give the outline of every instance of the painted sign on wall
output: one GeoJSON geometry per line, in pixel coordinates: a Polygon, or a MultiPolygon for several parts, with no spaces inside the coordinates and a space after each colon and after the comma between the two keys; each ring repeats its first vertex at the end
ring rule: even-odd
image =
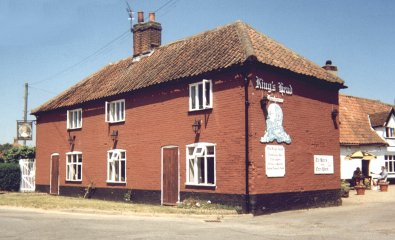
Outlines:
{"type": "Polygon", "coordinates": [[[276,103],[271,103],[268,108],[267,110],[268,114],[266,121],[266,130],[264,135],[265,136],[261,137],[260,143],[267,143],[272,142],[276,140],[279,143],[286,142],[284,143],[290,144],[291,140],[290,136],[286,133],[283,127],[283,113],[281,107],[276,103]]]}
{"type": "Polygon", "coordinates": [[[285,94],[290,95],[294,94],[293,93],[293,90],[291,85],[286,86],[286,85],[283,84],[285,83],[279,82],[276,84],[272,81],[273,82],[266,82],[261,78],[257,76],[256,77],[256,89],[260,89],[265,90],[269,92],[277,92],[277,91],[283,95],[285,94]]]}
{"type": "Polygon", "coordinates": [[[327,155],[314,155],[314,174],[334,174],[333,156],[327,155]]]}
{"type": "Polygon", "coordinates": [[[285,150],[283,146],[279,145],[267,145],[265,148],[265,161],[266,175],[269,177],[281,177],[285,176],[285,150]]]}

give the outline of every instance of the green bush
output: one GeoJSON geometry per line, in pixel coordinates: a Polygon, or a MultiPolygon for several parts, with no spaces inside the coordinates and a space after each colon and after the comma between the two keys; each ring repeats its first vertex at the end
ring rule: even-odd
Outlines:
{"type": "Polygon", "coordinates": [[[1,163],[0,166],[0,190],[7,191],[19,191],[20,186],[21,176],[20,168],[18,164],[8,163],[1,163]]]}

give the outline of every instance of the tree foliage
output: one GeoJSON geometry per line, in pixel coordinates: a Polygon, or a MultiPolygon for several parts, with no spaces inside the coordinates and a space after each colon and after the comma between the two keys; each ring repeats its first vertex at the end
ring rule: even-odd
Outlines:
{"type": "Polygon", "coordinates": [[[18,163],[20,159],[34,159],[35,157],[35,149],[34,147],[22,146],[20,147],[13,147],[4,152],[2,158],[5,163],[18,163]]]}

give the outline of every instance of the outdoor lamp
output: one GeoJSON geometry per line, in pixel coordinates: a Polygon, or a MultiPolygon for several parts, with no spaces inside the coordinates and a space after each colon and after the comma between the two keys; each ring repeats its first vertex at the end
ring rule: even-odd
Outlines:
{"type": "Polygon", "coordinates": [[[68,143],[71,145],[73,145],[75,141],[75,136],[73,136],[69,135],[68,139],[68,143]]]}
{"type": "Polygon", "coordinates": [[[195,118],[193,125],[192,123],[192,128],[196,135],[198,133],[201,127],[201,120],[196,120],[195,118]]]}
{"type": "Polygon", "coordinates": [[[118,140],[118,130],[113,130],[111,134],[111,138],[113,142],[114,140],[114,142],[118,140]]]}
{"type": "Polygon", "coordinates": [[[333,120],[335,120],[339,113],[338,109],[333,109],[331,113],[331,116],[333,120]]]}

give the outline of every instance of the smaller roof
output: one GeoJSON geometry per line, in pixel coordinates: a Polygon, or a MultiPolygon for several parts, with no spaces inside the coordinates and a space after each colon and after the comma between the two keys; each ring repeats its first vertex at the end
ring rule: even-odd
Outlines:
{"type": "Polygon", "coordinates": [[[388,121],[390,117],[393,112],[393,109],[391,109],[390,112],[386,111],[377,113],[370,114],[369,117],[371,122],[371,126],[374,127],[381,127],[385,126],[388,121]]]}
{"type": "Polygon", "coordinates": [[[377,116],[377,120],[381,113],[386,112],[388,114],[391,110],[393,106],[392,105],[383,103],[377,100],[374,100],[356,97],[339,94],[339,109],[340,131],[340,145],[388,145],[385,140],[376,133],[372,127],[370,116],[377,116]]]}

